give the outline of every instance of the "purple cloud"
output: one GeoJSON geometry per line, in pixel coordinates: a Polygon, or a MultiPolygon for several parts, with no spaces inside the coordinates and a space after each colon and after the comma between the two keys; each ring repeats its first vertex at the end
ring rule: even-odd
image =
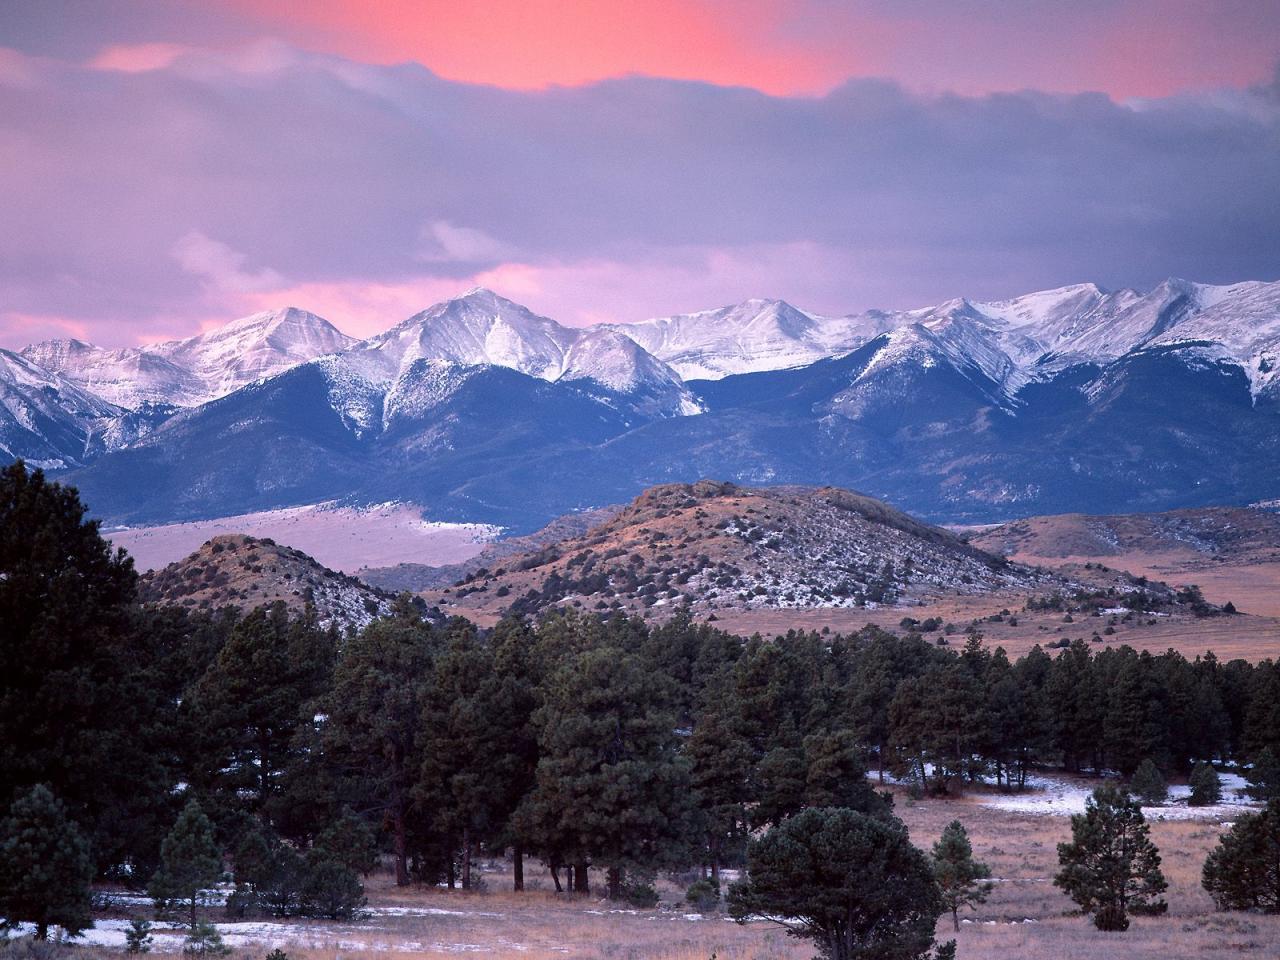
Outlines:
{"type": "Polygon", "coordinates": [[[481,281],[564,321],[631,320],[757,296],[781,296],[822,312],[918,305],[961,294],[992,298],[1085,279],[1109,285],[1149,285],[1172,273],[1210,282],[1280,277],[1280,84],[1121,103],[1100,94],[919,95],[888,81],[852,80],[820,98],[772,97],[752,90],[640,77],[530,93],[449,82],[418,66],[375,66],[259,41],[223,53],[167,51],[135,70],[72,63],[9,51],[0,56],[0,344],[19,347],[39,333],[78,330],[107,345],[185,334],[213,320],[287,302],[315,310],[353,334],[387,326],[433,299],[481,281]]]}

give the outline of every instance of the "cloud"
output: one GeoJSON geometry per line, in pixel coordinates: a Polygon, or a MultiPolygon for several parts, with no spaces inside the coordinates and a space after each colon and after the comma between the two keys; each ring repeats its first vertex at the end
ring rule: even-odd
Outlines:
{"type": "Polygon", "coordinates": [[[445,220],[436,220],[423,228],[420,255],[426,261],[471,263],[500,261],[511,258],[516,255],[512,248],[495,239],[483,230],[452,224],[445,220]]]}
{"type": "Polygon", "coordinates": [[[317,310],[342,327],[384,327],[481,277],[543,312],[574,322],[698,309],[751,296],[782,296],[823,312],[916,306],[959,295],[993,298],[1080,280],[1147,287],[1172,274],[1212,282],[1277,277],[1280,249],[1280,100],[1269,85],[1120,103],[1102,94],[921,95],[888,81],[849,81],[821,97],[782,97],[703,83],[637,78],[529,92],[451,82],[415,65],[375,66],[271,43],[221,53],[196,50],[152,69],[124,72],[9,54],[4,68],[25,82],[0,87],[5,136],[0,143],[0,303],[17,314],[68,318],[108,345],[285,302],[317,310]]]}
{"type": "Polygon", "coordinates": [[[88,65],[96,69],[130,72],[141,72],[160,69],[170,66],[177,59],[192,49],[184,45],[169,43],[144,43],[140,44],[115,44],[105,47],[92,58],[88,65]]]}
{"type": "Polygon", "coordinates": [[[268,268],[252,271],[245,269],[246,255],[194,229],[184,235],[173,247],[172,254],[184,271],[201,278],[217,293],[248,293],[279,288],[284,280],[277,272],[268,268]]]}

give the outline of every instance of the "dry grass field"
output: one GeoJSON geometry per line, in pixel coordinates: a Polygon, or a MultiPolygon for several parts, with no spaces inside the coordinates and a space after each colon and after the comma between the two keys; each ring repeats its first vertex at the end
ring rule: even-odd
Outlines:
{"type": "MultiPolygon", "coordinates": [[[[984,622],[979,625],[989,647],[1002,646],[1012,658],[1026,653],[1035,643],[1044,647],[1064,639],[1091,639],[1095,630],[1100,637],[1094,648],[1124,644],[1158,653],[1173,648],[1189,658],[1211,651],[1222,661],[1238,658],[1254,661],[1280,656],[1280,616],[1242,615],[1202,618],[1185,615],[1149,617],[1117,622],[1111,635],[1104,634],[1110,619],[1075,615],[1073,623],[1066,623],[1061,612],[1023,612],[1024,594],[949,599],[913,608],[774,610],[731,611],[719,613],[715,626],[744,636],[757,632],[767,636],[785,634],[788,629],[851,632],[871,623],[896,632],[904,615],[921,620],[936,616],[962,630],[974,619],[983,620],[1006,609],[1013,613],[1018,623],[984,622]]],[[[956,647],[965,641],[959,632],[948,639],[956,647]]]]}

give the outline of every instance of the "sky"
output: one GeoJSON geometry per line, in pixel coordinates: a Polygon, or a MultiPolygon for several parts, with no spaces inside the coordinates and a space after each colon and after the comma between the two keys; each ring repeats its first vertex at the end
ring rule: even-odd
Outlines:
{"type": "Polygon", "coordinates": [[[68,335],[114,347],[189,335],[256,311],[294,305],[319,313],[353,336],[374,334],[439,300],[481,284],[569,325],[634,320],[774,296],[823,314],[921,306],[960,296],[988,300],[1075,282],[1145,289],[1172,275],[1213,283],[1280,278],[1280,0],[702,0],[629,2],[462,0],[165,0],[0,0],[0,348],[68,335]]]}

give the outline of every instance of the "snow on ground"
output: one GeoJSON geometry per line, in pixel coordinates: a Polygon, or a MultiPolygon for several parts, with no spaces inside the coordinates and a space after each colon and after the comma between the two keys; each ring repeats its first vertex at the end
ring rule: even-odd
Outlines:
{"type": "Polygon", "coordinates": [[[394,502],[361,507],[345,507],[329,502],[207,520],[104,531],[104,537],[130,553],[138,570],[156,569],[187,556],[215,535],[237,533],[271,539],[304,552],[329,568],[352,574],[363,567],[391,566],[405,561],[435,566],[464,562],[477,554],[502,531],[492,525],[447,523],[425,520],[416,505],[394,502]]]}
{"type": "MultiPolygon", "coordinates": [[[[1084,812],[1086,802],[1100,781],[1040,775],[1030,775],[1027,782],[1028,790],[1020,793],[983,795],[978,801],[982,805],[1009,812],[1039,815],[1065,816],[1084,812]]],[[[1233,819],[1243,811],[1260,807],[1243,793],[1247,783],[1237,774],[1220,773],[1223,799],[1219,804],[1194,808],[1187,803],[1191,788],[1177,785],[1170,788],[1170,800],[1166,805],[1143,807],[1143,813],[1147,820],[1196,820],[1223,821],[1233,819]]]]}

